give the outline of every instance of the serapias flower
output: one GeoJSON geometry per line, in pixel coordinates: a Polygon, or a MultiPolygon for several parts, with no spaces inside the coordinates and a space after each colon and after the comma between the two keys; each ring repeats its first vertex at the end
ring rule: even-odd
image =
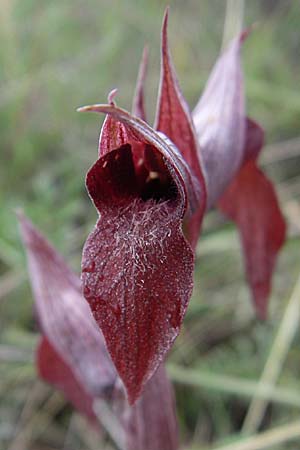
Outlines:
{"type": "Polygon", "coordinates": [[[243,82],[243,76],[240,64],[240,47],[248,32],[244,32],[234,40],[217,62],[208,81],[203,94],[193,112],[193,118],[203,159],[207,183],[207,209],[215,206],[219,207],[223,213],[236,222],[240,231],[246,269],[247,278],[251,288],[254,305],[258,316],[262,319],[266,318],[269,294],[271,289],[271,279],[277,255],[284,242],[286,229],[285,222],[279,207],[277,196],[271,183],[257,165],[257,159],[264,143],[264,133],[261,127],[252,119],[246,118],[243,82]]]}
{"type": "MultiPolygon", "coordinates": [[[[110,105],[95,105],[83,109],[107,113],[100,137],[99,158],[89,171],[86,180],[87,189],[100,215],[97,225],[85,244],[82,263],[82,275],[84,294],[105,337],[108,349],[127,390],[130,402],[134,402],[141,392],[143,386],[156,370],[177,336],[192,292],[194,261],[193,251],[182,230],[183,220],[187,225],[189,239],[195,243],[195,229],[200,227],[206,199],[204,178],[197,175],[202,172],[198,161],[195,173],[174,144],[186,145],[193,152],[197,147],[192,122],[183,99],[174,85],[171,107],[179,120],[181,131],[176,129],[167,138],[164,133],[164,124],[159,120],[160,132],[153,130],[146,122],[115,106],[110,96],[110,105]],[[196,222],[190,232],[188,218],[196,222]]],[[[166,24],[165,20],[165,47],[166,43],[166,24]]],[[[165,103],[162,95],[161,104],[165,103]]]]}
{"type": "Polygon", "coordinates": [[[69,268],[62,258],[25,216],[20,212],[18,214],[23,242],[27,252],[28,268],[35,301],[35,308],[42,333],[36,355],[37,368],[41,378],[63,391],[66,397],[77,409],[95,423],[96,417],[93,411],[93,400],[98,397],[105,397],[113,390],[117,376],[116,372],[107,351],[104,338],[95,321],[88,305],[82,295],[80,278],[69,268]]]}
{"type": "Polygon", "coordinates": [[[192,116],[180,91],[168,49],[167,32],[168,11],[163,22],[161,76],[155,127],[150,127],[145,120],[143,93],[145,55],[137,87],[133,115],[114,104],[113,93],[109,96],[109,104],[83,107],[79,111],[93,111],[107,114],[100,136],[98,159],[87,174],[86,183],[89,194],[99,213],[99,219],[84,247],[82,263],[82,278],[85,296],[104,335],[108,349],[127,391],[130,402],[134,402],[171,347],[179,332],[192,291],[192,280],[194,264],[194,252],[205,210],[218,204],[241,228],[248,276],[254,294],[257,310],[264,317],[272,271],[277,253],[284,240],[285,228],[273,188],[256,166],[260,128],[245,118],[244,95],[239,55],[241,42],[245,36],[238,37],[218,60],[201,99],[192,116]],[[277,230],[270,233],[270,219],[277,230]],[[238,194],[235,188],[238,183],[238,194]]]}
{"type": "Polygon", "coordinates": [[[101,409],[95,407],[99,399],[106,402],[111,409],[119,426],[118,431],[120,448],[128,450],[162,450],[178,450],[179,443],[176,411],[173,390],[162,365],[146,387],[141,397],[133,407],[128,404],[122,383],[116,373],[115,368],[107,351],[103,336],[92,315],[88,304],[81,293],[81,283],[79,277],[71,271],[63,259],[26,217],[18,213],[23,241],[27,252],[29,273],[35,300],[35,306],[42,334],[36,353],[36,360],[38,372],[42,379],[60,389],[77,410],[86,417],[93,426],[106,425],[101,409]]]}

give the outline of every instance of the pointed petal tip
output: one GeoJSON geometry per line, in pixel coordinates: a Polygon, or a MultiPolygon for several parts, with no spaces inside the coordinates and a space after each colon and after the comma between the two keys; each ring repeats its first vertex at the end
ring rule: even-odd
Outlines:
{"type": "Polygon", "coordinates": [[[76,112],[105,112],[105,108],[117,107],[114,101],[115,98],[118,93],[118,88],[113,88],[109,93],[107,97],[108,101],[108,104],[97,104],[87,105],[76,108],[76,112]]]}
{"type": "MultiPolygon", "coordinates": [[[[190,177],[192,190],[191,188],[189,192],[189,203],[190,211],[193,215],[199,208],[204,211],[206,200],[206,189],[204,177],[198,152],[198,146],[196,134],[189,109],[186,101],[180,89],[176,73],[169,50],[167,30],[169,7],[167,7],[163,22],[161,37],[161,70],[159,88],[154,125],[154,129],[168,137],[178,149],[191,172],[190,177]]],[[[196,217],[200,220],[194,223],[195,231],[202,218],[202,214],[196,217]]]]}
{"type": "Polygon", "coordinates": [[[90,111],[90,107],[92,106],[87,105],[89,106],[84,106],[76,108],[76,112],[83,112],[90,111]]]}
{"type": "Polygon", "coordinates": [[[254,31],[258,28],[259,24],[259,22],[255,22],[253,23],[243,30],[242,31],[240,34],[240,42],[243,43],[249,36],[254,31]]]}
{"type": "Polygon", "coordinates": [[[148,58],[149,54],[149,45],[147,42],[144,46],[142,55],[144,56],[142,57],[148,58]]]}
{"type": "Polygon", "coordinates": [[[102,108],[105,107],[109,107],[112,105],[97,104],[93,104],[95,105],[88,105],[80,107],[75,110],[78,112],[102,112],[102,108]]]}
{"type": "Polygon", "coordinates": [[[256,25],[255,23],[246,28],[241,31],[230,40],[229,41],[224,47],[224,50],[223,48],[222,53],[224,53],[229,49],[233,47],[234,45],[238,44],[238,51],[242,45],[256,27],[256,25]]]}
{"type": "Polygon", "coordinates": [[[249,26],[249,27],[243,30],[242,31],[240,34],[239,39],[241,44],[244,43],[244,42],[248,37],[251,33],[253,29],[252,26],[249,26]]]}
{"type": "Polygon", "coordinates": [[[148,68],[149,58],[149,45],[150,44],[146,43],[143,48],[141,62],[143,67],[143,71],[145,74],[148,68]]]}
{"type": "Polygon", "coordinates": [[[138,117],[144,121],[147,122],[145,107],[145,81],[148,69],[149,59],[149,49],[148,45],[145,45],[143,50],[136,83],[135,91],[132,104],[132,114],[137,117],[138,117]]]}
{"type": "Polygon", "coordinates": [[[108,98],[108,103],[113,106],[117,106],[116,105],[114,100],[118,92],[118,88],[115,88],[111,90],[108,95],[107,100],[108,98]]]}
{"type": "Polygon", "coordinates": [[[17,208],[15,211],[19,224],[20,228],[20,231],[23,243],[25,247],[29,247],[35,240],[37,235],[37,232],[33,225],[33,224],[30,219],[26,216],[22,208],[17,208]]]}
{"type": "Polygon", "coordinates": [[[159,368],[159,364],[153,374],[147,376],[142,382],[142,384],[139,380],[135,385],[126,386],[124,383],[126,397],[128,402],[130,406],[134,406],[139,399],[143,396],[145,390],[151,381],[153,377],[159,368]]]}
{"type": "Polygon", "coordinates": [[[28,218],[26,216],[21,208],[17,208],[16,207],[15,212],[19,225],[20,232],[23,243],[26,247],[29,244],[31,232],[32,232],[32,224],[28,218]]]}
{"type": "Polygon", "coordinates": [[[148,69],[149,59],[149,45],[147,42],[144,46],[142,54],[141,62],[142,70],[143,80],[141,81],[144,81],[145,76],[146,78],[146,73],[148,69]]]}
{"type": "Polygon", "coordinates": [[[146,66],[147,66],[149,57],[149,44],[147,43],[146,42],[143,48],[141,60],[144,64],[146,66]]]}
{"type": "Polygon", "coordinates": [[[163,30],[166,30],[168,23],[169,13],[170,7],[171,6],[167,5],[164,13],[163,22],[163,30]]]}
{"type": "Polygon", "coordinates": [[[165,10],[164,17],[163,16],[162,31],[162,47],[167,46],[168,34],[168,29],[169,11],[169,6],[167,6],[165,10]]]}

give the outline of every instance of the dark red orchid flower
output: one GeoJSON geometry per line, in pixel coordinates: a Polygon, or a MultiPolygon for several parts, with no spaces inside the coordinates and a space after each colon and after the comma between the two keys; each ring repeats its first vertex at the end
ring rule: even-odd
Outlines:
{"type": "Polygon", "coordinates": [[[104,335],[108,349],[127,391],[130,403],[134,402],[165,356],[178,334],[192,291],[192,280],[194,264],[194,252],[205,210],[218,205],[240,226],[244,246],[247,272],[253,292],[258,313],[264,316],[272,272],[277,253],[284,240],[285,226],[272,186],[256,166],[255,160],[259,151],[261,130],[255,123],[245,119],[244,96],[239,52],[241,43],[245,36],[235,39],[229,48],[218,60],[203,94],[192,116],[180,91],[168,49],[167,34],[168,11],[164,19],[162,35],[162,63],[160,88],[154,129],[146,123],[144,107],[144,83],[147,55],[144,54],[137,85],[133,115],[113,104],[114,91],[109,97],[109,104],[95,105],[79,108],[80,111],[93,111],[107,114],[100,136],[98,159],[87,174],[86,183],[89,194],[99,214],[99,219],[84,247],[82,263],[82,278],[85,296],[104,335]]]}
{"type": "MultiPolygon", "coordinates": [[[[165,20],[164,30],[162,86],[166,83],[172,87],[167,103],[164,94],[166,88],[162,87],[158,113],[158,132],[150,127],[146,122],[115,106],[110,96],[110,105],[95,105],[84,109],[108,114],[101,131],[99,147],[99,158],[87,174],[86,182],[88,191],[100,215],[96,227],[88,238],[83,251],[82,272],[84,294],[105,337],[108,348],[119,374],[127,389],[129,400],[132,404],[141,393],[143,387],[160,364],[178,334],[192,291],[192,281],[194,265],[194,257],[191,245],[195,245],[205,207],[206,197],[204,180],[196,152],[197,144],[192,122],[185,103],[176,85],[167,50],[166,31],[167,20],[165,20]],[[169,129],[162,118],[167,106],[181,128],[169,129]],[[192,153],[190,160],[183,157],[176,145],[192,153]],[[184,221],[187,229],[186,236],[182,229],[184,221]],[[197,162],[195,170],[191,167],[193,160],[197,162]]],[[[140,98],[142,94],[141,86],[137,91],[140,98]]]]}
{"type": "Polygon", "coordinates": [[[93,412],[93,402],[94,398],[106,396],[113,389],[117,375],[106,349],[104,338],[93,318],[90,309],[81,292],[81,285],[79,277],[72,272],[61,257],[23,214],[19,212],[19,217],[23,241],[27,252],[29,273],[35,300],[35,307],[43,335],[38,347],[36,358],[39,374],[43,379],[59,388],[76,408],[95,423],[96,418],[93,412]]]}
{"type": "Polygon", "coordinates": [[[62,258],[25,216],[19,212],[19,218],[24,245],[27,251],[29,271],[37,313],[43,335],[40,340],[36,355],[37,366],[40,377],[62,391],[66,397],[80,413],[86,416],[91,424],[98,427],[103,417],[100,409],[95,415],[95,402],[102,398],[111,406],[120,425],[119,433],[122,437],[123,447],[127,450],[147,449],[152,450],[178,450],[178,434],[175,404],[172,387],[162,366],[148,384],[138,402],[132,407],[128,404],[121,381],[117,376],[115,369],[106,348],[104,338],[93,317],[87,302],[81,294],[80,279],[71,271],[62,258]]]}
{"type": "Polygon", "coordinates": [[[230,218],[235,221],[240,231],[247,276],[251,289],[255,308],[258,315],[261,319],[266,318],[268,301],[271,287],[271,279],[277,255],[284,242],[286,229],[285,222],[279,207],[278,201],[272,184],[257,166],[257,159],[264,142],[264,132],[258,124],[245,116],[244,98],[242,74],[240,64],[240,46],[247,33],[243,33],[240,37],[236,38],[228,49],[219,59],[214,68],[201,98],[193,111],[193,117],[204,162],[207,184],[208,199],[207,208],[217,206],[230,218]]]}

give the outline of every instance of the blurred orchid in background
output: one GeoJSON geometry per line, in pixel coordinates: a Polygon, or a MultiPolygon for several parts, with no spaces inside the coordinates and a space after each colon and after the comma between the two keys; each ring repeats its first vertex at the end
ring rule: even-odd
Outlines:
{"type": "Polygon", "coordinates": [[[38,347],[36,356],[38,371],[43,379],[59,388],[76,408],[95,423],[96,417],[93,411],[93,399],[99,396],[106,396],[113,389],[117,375],[106,349],[105,342],[102,334],[95,322],[88,306],[81,293],[80,280],[69,268],[58,253],[34,227],[30,221],[20,212],[19,217],[23,241],[27,252],[29,273],[35,300],[35,308],[42,333],[42,337],[38,347]]]}

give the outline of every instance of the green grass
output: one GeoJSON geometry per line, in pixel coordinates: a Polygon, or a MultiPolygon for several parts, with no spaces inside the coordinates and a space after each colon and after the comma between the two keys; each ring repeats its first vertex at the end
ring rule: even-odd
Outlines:
{"type": "MultiPolygon", "coordinates": [[[[20,206],[61,251],[75,269],[79,270],[82,245],[96,218],[96,213],[85,191],[84,181],[85,172],[95,159],[101,122],[97,116],[76,114],[75,109],[81,105],[104,101],[111,88],[118,87],[118,105],[130,108],[140,56],[145,42],[150,45],[150,64],[147,85],[147,104],[150,120],[154,117],[159,68],[159,43],[161,22],[166,1],[52,0],[2,0],[0,11],[0,122],[1,148],[0,191],[0,449],[20,450],[63,449],[101,449],[100,438],[70,408],[59,394],[37,380],[33,362],[38,333],[33,316],[31,295],[14,210],[20,206]]],[[[300,107],[299,72],[299,34],[300,10],[298,2],[285,0],[263,1],[245,2],[245,25],[257,22],[257,27],[244,45],[243,53],[249,114],[265,126],[268,143],[264,168],[276,184],[289,226],[289,238],[278,263],[268,322],[260,323],[254,317],[244,277],[238,239],[234,228],[213,211],[208,215],[197,252],[195,290],[183,330],[170,357],[170,373],[175,382],[182,441],[188,448],[213,449],[224,443],[235,442],[247,435],[255,436],[258,431],[277,430],[285,437],[281,427],[300,419],[300,342],[297,324],[284,328],[278,349],[276,336],[300,271],[300,172],[300,145],[296,144],[293,158],[286,157],[291,139],[299,137],[300,107]],[[263,370],[272,353],[281,357],[276,376],[270,375],[266,383],[274,386],[271,393],[259,394],[258,387],[263,370]],[[260,423],[244,428],[244,435],[240,435],[248,409],[258,394],[267,407],[260,423]],[[281,150],[280,142],[289,142],[281,150]]],[[[169,33],[172,53],[182,89],[192,107],[196,102],[221,45],[226,2],[219,0],[170,1],[171,11],[169,33]]],[[[287,439],[271,442],[269,449],[300,449],[294,427],[287,430],[296,440],[289,444],[287,439]]],[[[300,298],[295,303],[295,313],[299,314],[300,298]]]]}

